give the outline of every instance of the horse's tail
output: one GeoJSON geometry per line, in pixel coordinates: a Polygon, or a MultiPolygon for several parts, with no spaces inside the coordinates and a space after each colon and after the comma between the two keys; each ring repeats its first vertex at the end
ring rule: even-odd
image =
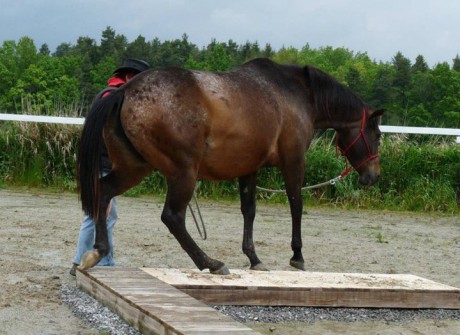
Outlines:
{"type": "Polygon", "coordinates": [[[101,160],[101,156],[104,149],[103,130],[108,117],[113,112],[119,114],[124,100],[124,90],[120,89],[115,91],[108,96],[93,103],[87,115],[81,136],[77,160],[77,179],[79,192],[83,211],[97,222],[99,217],[100,195],[100,180],[102,169],[101,160]]]}

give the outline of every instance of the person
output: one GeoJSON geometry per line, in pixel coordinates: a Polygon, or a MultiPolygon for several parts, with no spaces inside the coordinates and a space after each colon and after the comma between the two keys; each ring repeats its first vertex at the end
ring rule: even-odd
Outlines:
{"type": "MultiPolygon", "coordinates": [[[[102,99],[110,94],[114,90],[121,86],[130,80],[136,75],[150,68],[150,65],[145,61],[138,59],[128,59],[123,62],[122,66],[115,70],[112,77],[108,79],[108,87],[97,94],[94,101],[102,99]]],[[[79,233],[76,252],[70,272],[70,275],[75,276],[77,267],[80,263],[82,256],[88,251],[92,250],[95,240],[95,223],[92,217],[85,215],[82,221],[79,233]]],[[[105,256],[99,261],[97,265],[104,266],[114,266],[115,264],[113,253],[114,246],[113,241],[113,232],[117,219],[117,200],[115,196],[111,201],[106,222],[107,227],[110,250],[109,254],[105,256]]],[[[107,175],[111,169],[111,163],[108,156],[106,148],[102,149],[102,167],[101,176],[107,175]]]]}

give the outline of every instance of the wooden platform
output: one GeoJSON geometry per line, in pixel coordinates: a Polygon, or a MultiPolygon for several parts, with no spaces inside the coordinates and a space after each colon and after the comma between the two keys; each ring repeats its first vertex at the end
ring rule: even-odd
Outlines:
{"type": "Polygon", "coordinates": [[[231,270],[232,275],[218,276],[196,270],[190,270],[138,268],[130,269],[114,267],[96,267],[85,273],[77,271],[77,286],[85,290],[102,303],[117,313],[126,321],[145,334],[240,334],[249,335],[258,333],[218,312],[204,303],[213,304],[291,306],[358,307],[399,308],[439,308],[460,309],[460,289],[415,276],[402,274],[365,274],[323,273],[292,271],[279,271],[261,272],[245,270],[231,270]]]}
{"type": "Polygon", "coordinates": [[[189,335],[254,335],[259,333],[218,312],[214,309],[139,269],[131,269],[112,267],[97,267],[85,273],[77,271],[77,286],[83,289],[103,304],[119,315],[123,319],[143,334],[157,334],[172,335],[176,334],[189,335]]]}
{"type": "Polygon", "coordinates": [[[408,274],[368,274],[346,273],[328,273],[293,271],[278,271],[262,272],[246,270],[231,270],[231,274],[227,276],[217,276],[196,270],[162,269],[142,268],[143,271],[169,284],[194,297],[209,304],[238,305],[302,306],[333,307],[403,308],[460,308],[460,289],[408,274]]]}

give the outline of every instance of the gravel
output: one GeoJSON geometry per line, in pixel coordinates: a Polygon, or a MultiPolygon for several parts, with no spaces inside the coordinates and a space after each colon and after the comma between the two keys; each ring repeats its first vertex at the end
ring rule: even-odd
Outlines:
{"type": "MultiPolygon", "coordinates": [[[[369,321],[379,321],[405,323],[418,320],[460,320],[460,310],[440,309],[380,309],[358,308],[327,308],[293,307],[249,306],[212,306],[218,311],[240,322],[256,322],[267,323],[290,322],[301,322],[312,323],[324,320],[346,322],[369,321]]],[[[72,285],[64,285],[61,289],[61,300],[69,306],[74,314],[83,320],[87,321],[92,327],[112,335],[136,335],[140,333],[103,305],[83,291],[72,285]]]]}
{"type": "Polygon", "coordinates": [[[88,322],[94,328],[112,335],[139,335],[139,332],[124,321],[109,309],[101,304],[96,300],[75,286],[67,285],[63,285],[61,289],[61,298],[64,303],[68,305],[76,316],[88,322]]]}
{"type": "Polygon", "coordinates": [[[332,321],[350,322],[363,321],[375,321],[398,322],[403,323],[416,320],[434,319],[435,320],[460,320],[460,310],[438,309],[381,309],[359,308],[322,308],[300,307],[242,306],[214,306],[214,308],[222,313],[227,315],[240,322],[261,322],[266,323],[291,322],[305,322],[312,323],[325,320],[332,321]]]}

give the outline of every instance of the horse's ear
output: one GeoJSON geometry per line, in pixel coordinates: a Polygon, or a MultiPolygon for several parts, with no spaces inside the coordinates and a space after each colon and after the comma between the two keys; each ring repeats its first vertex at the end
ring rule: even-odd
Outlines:
{"type": "Polygon", "coordinates": [[[383,109],[379,109],[377,110],[373,110],[370,116],[369,116],[370,118],[382,116],[384,114],[385,110],[383,109]]]}

